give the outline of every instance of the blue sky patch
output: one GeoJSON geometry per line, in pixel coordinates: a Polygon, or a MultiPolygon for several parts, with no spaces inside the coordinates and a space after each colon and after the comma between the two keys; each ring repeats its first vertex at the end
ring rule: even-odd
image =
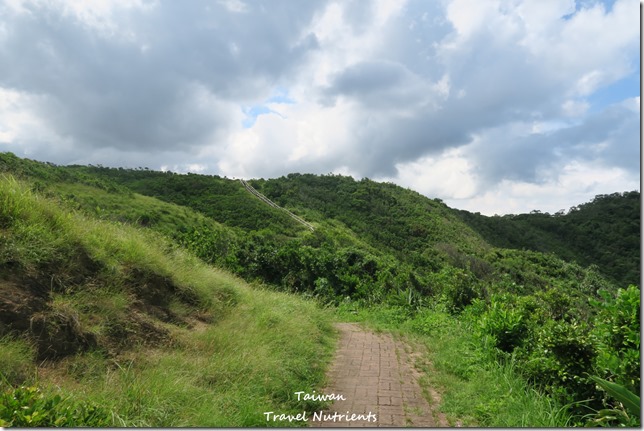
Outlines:
{"type": "Polygon", "coordinates": [[[579,10],[591,7],[598,3],[602,3],[604,5],[604,9],[606,13],[610,13],[613,7],[616,0],[599,0],[601,1],[593,0],[577,0],[575,3],[575,11],[562,17],[562,19],[567,20],[571,19],[579,10]]]}
{"type": "Polygon", "coordinates": [[[587,99],[590,104],[590,111],[595,112],[603,110],[606,106],[620,102],[626,99],[636,97],[640,95],[640,75],[639,64],[636,71],[621,79],[609,85],[600,88],[591,95],[587,99]]]}
{"type": "Polygon", "coordinates": [[[288,90],[284,88],[278,88],[273,91],[271,96],[266,100],[266,103],[292,104],[296,103],[294,99],[290,98],[288,94],[288,90]]]}
{"type": "Polygon", "coordinates": [[[264,102],[259,104],[248,107],[242,107],[242,111],[245,115],[245,117],[242,121],[242,126],[245,128],[251,128],[255,123],[258,116],[272,113],[276,114],[283,118],[283,115],[267,107],[268,104],[293,104],[297,102],[288,96],[288,90],[283,88],[277,88],[272,93],[264,102]]]}

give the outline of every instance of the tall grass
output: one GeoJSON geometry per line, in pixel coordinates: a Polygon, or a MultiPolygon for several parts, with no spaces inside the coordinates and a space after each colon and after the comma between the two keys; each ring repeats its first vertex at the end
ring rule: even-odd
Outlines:
{"type": "Polygon", "coordinates": [[[313,303],[294,296],[258,289],[251,289],[240,283],[240,306],[216,325],[204,325],[192,329],[174,328],[176,343],[172,349],[140,347],[113,361],[90,353],[79,355],[67,366],[75,368],[67,387],[74,395],[108,408],[114,412],[114,425],[167,427],[186,426],[219,427],[242,426],[302,426],[302,423],[267,422],[263,413],[269,411],[292,414],[320,406],[309,404],[299,404],[293,392],[319,390],[324,380],[324,369],[332,354],[331,332],[328,313],[321,310],[313,303]]]}
{"type": "MultiPolygon", "coordinates": [[[[12,268],[0,271],[0,282],[10,277],[21,277],[52,290],[45,293],[47,307],[42,313],[71,316],[84,332],[94,334],[99,341],[96,347],[47,363],[34,363],[29,332],[0,338],[0,372],[3,376],[3,388],[20,384],[36,384],[49,394],[60,393],[75,400],[92,402],[110,411],[113,424],[119,426],[302,426],[291,422],[266,422],[264,411],[289,414],[317,407],[297,403],[293,392],[318,390],[324,383],[324,369],[331,356],[332,342],[331,315],[312,302],[300,297],[251,286],[224,271],[208,266],[189,253],[176,247],[159,234],[119,223],[93,219],[87,215],[63,209],[58,203],[30,191],[29,185],[4,175],[0,180],[0,259],[12,268]],[[180,317],[184,323],[164,322],[132,305],[147,298],[136,289],[158,289],[162,283],[168,284],[165,306],[180,317]],[[110,345],[107,340],[116,328],[125,333],[140,331],[129,345],[110,345]],[[146,338],[145,329],[166,333],[167,341],[159,342],[146,338]]],[[[17,290],[25,284],[14,283],[10,287],[17,290]]]]}
{"type": "Polygon", "coordinates": [[[29,378],[33,377],[33,367],[31,366],[34,356],[33,346],[26,340],[18,339],[9,336],[0,337],[0,348],[2,352],[0,355],[0,389],[4,387],[19,384],[29,378]]]}
{"type": "Polygon", "coordinates": [[[104,269],[99,275],[106,283],[119,287],[128,283],[128,270],[135,269],[169,278],[178,288],[194,298],[204,307],[213,306],[217,299],[228,299],[232,295],[220,273],[205,265],[195,257],[171,244],[167,239],[156,233],[120,223],[95,220],[81,214],[63,210],[53,201],[45,199],[31,192],[27,184],[22,183],[9,176],[4,176],[0,181],[0,198],[3,203],[0,215],[0,221],[12,229],[1,236],[2,256],[20,264],[25,269],[55,271],[62,281],[66,272],[83,271],[79,257],[84,252],[104,269]],[[217,283],[219,277],[223,282],[217,283]]]}

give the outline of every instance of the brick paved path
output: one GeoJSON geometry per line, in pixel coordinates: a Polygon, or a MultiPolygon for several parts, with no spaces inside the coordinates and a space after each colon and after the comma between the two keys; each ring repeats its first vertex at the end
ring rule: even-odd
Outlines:
{"type": "MultiPolygon", "coordinates": [[[[327,421],[315,421],[308,423],[314,427],[395,427],[399,426],[424,427],[433,427],[437,426],[428,403],[423,396],[417,381],[419,374],[414,367],[403,343],[395,340],[389,334],[376,334],[351,323],[341,323],[336,326],[341,332],[340,341],[335,360],[330,370],[329,387],[324,390],[325,394],[342,394],[346,400],[336,400],[327,413],[331,415],[336,412],[343,415],[362,414],[366,420],[333,420],[327,416],[327,421]]],[[[448,426],[441,414],[439,425],[448,426]]]]}

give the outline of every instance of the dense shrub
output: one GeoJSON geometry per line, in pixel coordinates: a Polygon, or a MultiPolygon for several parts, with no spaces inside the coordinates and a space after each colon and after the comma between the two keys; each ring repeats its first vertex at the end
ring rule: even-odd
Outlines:
{"type": "Polygon", "coordinates": [[[636,286],[632,285],[625,289],[619,289],[615,297],[606,291],[600,291],[603,301],[592,301],[601,310],[596,319],[594,334],[597,339],[598,352],[597,363],[597,370],[599,374],[624,386],[635,393],[640,393],[640,289],[636,286]]]}
{"type": "Polygon", "coordinates": [[[597,393],[595,387],[588,379],[588,374],[592,369],[597,352],[591,336],[589,327],[586,323],[548,320],[544,325],[538,328],[535,337],[535,344],[527,347],[522,353],[528,352],[523,369],[524,374],[534,383],[542,387],[565,403],[594,398],[597,393]]]}
{"type": "Polygon", "coordinates": [[[510,305],[508,295],[494,296],[487,310],[480,318],[479,323],[483,333],[493,336],[495,340],[495,344],[497,348],[504,352],[510,353],[517,347],[521,345],[528,331],[526,323],[521,312],[510,305]]]}
{"type": "Polygon", "coordinates": [[[439,271],[431,275],[429,279],[438,295],[441,301],[443,301],[451,312],[458,313],[480,296],[480,285],[471,272],[450,266],[446,266],[439,271]]]}

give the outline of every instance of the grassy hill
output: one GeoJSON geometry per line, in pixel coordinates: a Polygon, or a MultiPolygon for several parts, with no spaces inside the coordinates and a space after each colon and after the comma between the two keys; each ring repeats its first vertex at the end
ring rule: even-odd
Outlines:
{"type": "MultiPolygon", "coordinates": [[[[289,395],[291,388],[320,387],[330,344],[329,314],[318,305],[328,305],[342,316],[362,316],[441,348],[434,360],[460,383],[449,390],[468,387],[473,371],[492,382],[496,376],[488,371],[516,363],[505,379],[519,379],[563,409],[578,416],[577,424],[588,423],[588,409],[620,408],[589,379],[589,372],[639,393],[639,288],[633,280],[639,273],[639,192],[602,196],[567,213],[488,217],[451,209],[441,202],[394,185],[336,175],[293,174],[277,179],[248,181],[256,190],[316,226],[313,232],[251,195],[238,181],[214,176],[83,166],[57,166],[0,154],[3,206],[0,215],[0,305],[6,313],[1,327],[5,352],[0,363],[7,387],[43,381],[52,395],[58,382],[64,393],[115,412],[109,422],[146,425],[261,425],[261,409],[297,411],[289,395]],[[139,394],[133,410],[113,396],[116,390],[139,394]],[[176,391],[156,382],[170,362],[176,391]],[[209,411],[204,400],[193,394],[202,391],[217,400],[209,411]],[[194,398],[196,404],[177,414],[178,401],[194,398]],[[240,383],[245,374],[253,376],[248,387],[240,383]],[[98,389],[79,389],[90,383],[98,389]],[[270,286],[271,291],[248,286],[270,286]]],[[[508,401],[460,395],[482,404],[460,409],[459,416],[475,410],[477,424],[516,426],[519,422],[496,421],[490,412],[508,401]]]]}
{"type": "Polygon", "coordinates": [[[331,343],[330,317],[309,301],[291,295],[251,287],[228,273],[208,266],[157,233],[121,223],[95,219],[30,191],[30,185],[5,174],[0,179],[0,370],[3,401],[23,404],[8,426],[35,426],[39,425],[92,426],[266,426],[262,411],[295,412],[303,408],[292,400],[291,392],[319,387],[323,383],[323,364],[329,359],[331,343]]]}

